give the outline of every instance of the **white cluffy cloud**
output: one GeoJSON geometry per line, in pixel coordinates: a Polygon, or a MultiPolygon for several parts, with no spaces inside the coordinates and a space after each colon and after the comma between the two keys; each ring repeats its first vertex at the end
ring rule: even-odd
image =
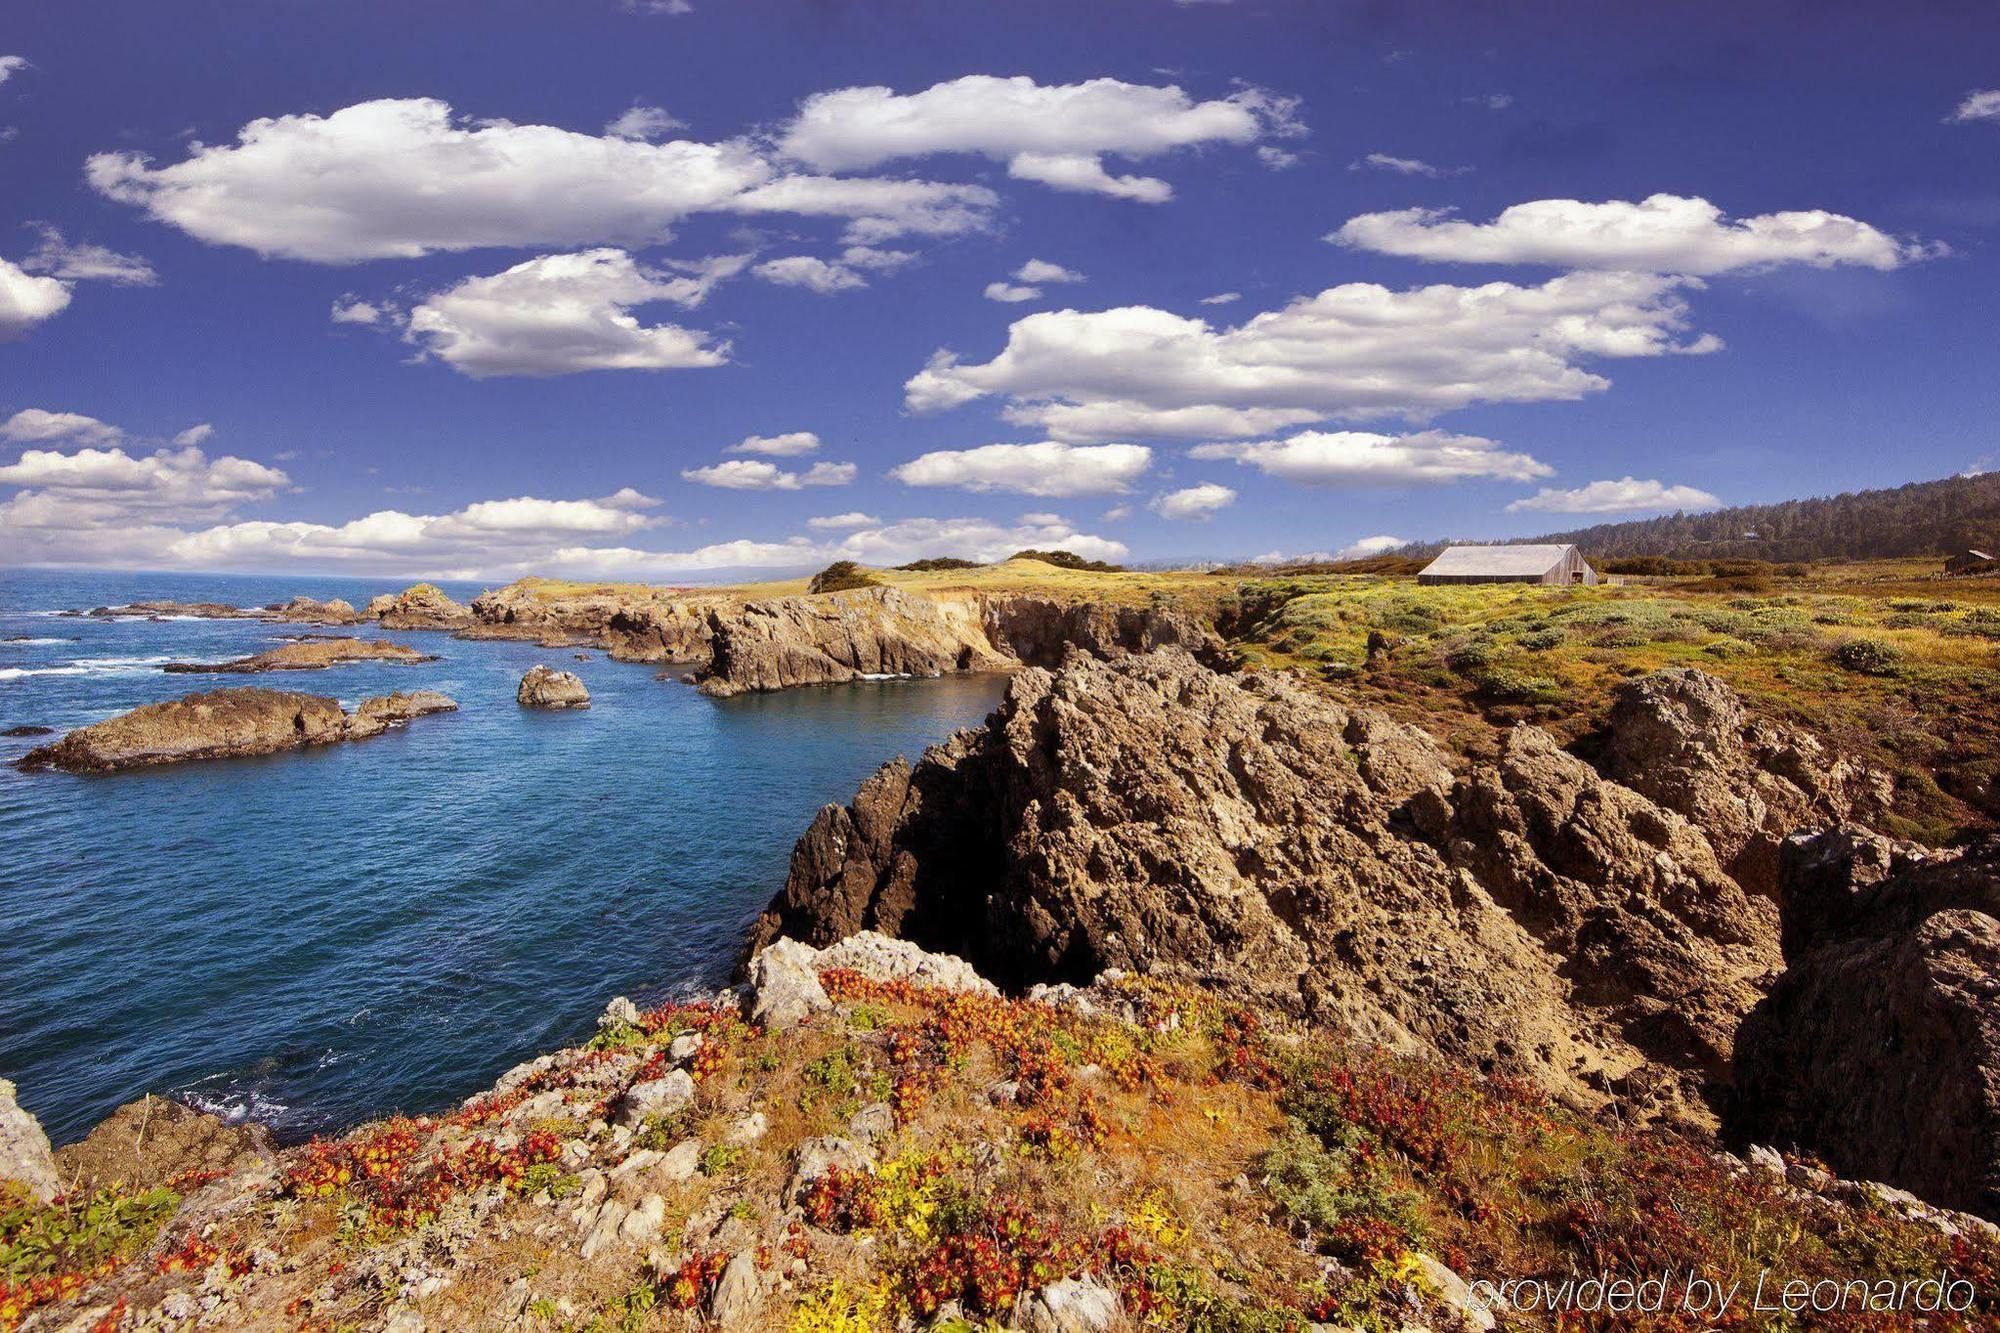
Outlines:
{"type": "Polygon", "coordinates": [[[654,244],[668,239],[671,223],[703,212],[782,213],[849,218],[853,241],[863,244],[906,232],[945,234],[981,227],[998,198],[982,187],[902,180],[852,180],[784,175],[747,142],[652,141],[627,134],[647,127],[635,121],[601,136],[554,127],[460,117],[441,99],[415,98],[361,102],[326,115],[300,114],[251,121],[232,144],[195,144],[184,160],[162,166],[135,152],[104,152],[87,159],[85,174],[93,189],[207,242],[245,247],[263,254],[336,264],[492,247],[654,244]]]}
{"type": "Polygon", "coordinates": [[[1148,447],[1134,444],[1075,445],[1053,441],[1021,444],[996,443],[963,450],[930,451],[891,470],[890,476],[907,485],[920,487],[949,486],[977,492],[1006,491],[1051,498],[1122,493],[1150,467],[1152,451],[1148,447]]]}
{"type": "Polygon", "coordinates": [[[101,444],[114,442],[123,438],[124,432],[118,427],[84,414],[29,408],[18,411],[0,425],[0,439],[19,444],[61,441],[85,444],[101,444]]]}
{"type": "Polygon", "coordinates": [[[778,141],[783,154],[823,170],[868,169],[894,160],[948,153],[976,154],[1007,163],[1010,176],[1064,189],[1102,193],[1150,203],[1171,198],[1171,186],[1153,177],[1112,175],[1103,164],[1105,154],[1138,160],[1206,144],[1252,145],[1260,139],[1301,134],[1294,102],[1251,88],[1222,99],[1197,102],[1179,87],[1132,84],[1107,77],[1070,85],[1043,85],[1030,78],[970,75],[903,96],[886,87],[856,87],[820,93],[807,98],[778,141]]]}
{"type": "Polygon", "coordinates": [[[1615,480],[1600,480],[1572,489],[1543,488],[1533,496],[1512,502],[1507,507],[1509,512],[1532,511],[1575,514],[1596,514],[1634,512],[1696,511],[1721,507],[1722,501],[1712,493],[1687,485],[1666,485],[1657,480],[1642,480],[1628,476],[1615,480]]]}
{"type": "Polygon", "coordinates": [[[1406,539],[1387,534],[1365,537],[1360,539],[1335,554],[1337,559],[1355,559],[1382,554],[1408,544],[1406,539]]]}
{"type": "Polygon", "coordinates": [[[1982,120],[2000,122],[2000,89],[1973,91],[1967,95],[1947,120],[1951,123],[1967,123],[1982,120]]]}
{"type": "Polygon", "coordinates": [[[731,459],[713,465],[682,470],[681,475],[684,479],[715,488],[738,490],[794,490],[810,486],[839,486],[851,483],[858,472],[857,464],[817,462],[803,474],[787,471],[770,462],[754,459],[731,459]]]}
{"type": "Polygon", "coordinates": [[[353,297],[343,297],[335,302],[330,311],[330,318],[334,323],[370,326],[378,325],[391,316],[391,312],[383,305],[353,297]]]}
{"type": "Polygon", "coordinates": [[[1203,483],[1157,496],[1148,507],[1167,519],[1208,519],[1217,511],[1233,503],[1239,494],[1229,487],[1214,483],[1203,483]]]}
{"type": "Polygon", "coordinates": [[[849,511],[841,514],[811,517],[807,521],[808,527],[818,530],[843,530],[856,528],[880,526],[881,522],[879,518],[860,511],[849,511]]]}
{"type": "Polygon", "coordinates": [[[0,84],[4,84],[15,74],[30,67],[30,62],[24,57],[17,55],[0,55],[0,84]]]}
{"type": "Polygon", "coordinates": [[[821,444],[820,436],[810,431],[797,431],[770,436],[750,435],[725,449],[729,453],[744,453],[780,457],[789,457],[812,453],[818,450],[821,444]]]}
{"type": "Polygon", "coordinates": [[[121,448],[82,448],[70,453],[30,448],[14,464],[0,468],[0,485],[23,488],[0,506],[0,526],[29,532],[60,529],[72,532],[91,528],[218,518],[245,502],[270,498],[290,482],[284,471],[238,457],[210,458],[197,446],[134,455],[121,448]]]}
{"type": "Polygon", "coordinates": [[[1501,449],[1495,441],[1483,437],[1430,431],[1394,436],[1362,431],[1306,431],[1282,440],[1203,444],[1190,449],[1190,456],[1201,459],[1233,459],[1274,478],[1308,486],[1346,486],[1440,484],[1470,479],[1525,481],[1552,474],[1552,469],[1528,455],[1501,449]]]}
{"type": "Polygon", "coordinates": [[[408,315],[404,336],[430,356],[475,379],[502,376],[543,377],[601,369],[665,369],[721,366],[730,349],[704,332],[671,324],[643,325],[631,311],[634,307],[664,301],[686,306],[698,305],[718,281],[742,268],[744,257],[720,257],[679,272],[643,267],[623,250],[602,249],[538,257],[491,276],[470,278],[419,303],[408,315]]]}
{"type": "Polygon", "coordinates": [[[995,281],[987,285],[982,292],[986,299],[1004,303],[1018,303],[1036,299],[1041,296],[1041,289],[1037,286],[1012,284],[1002,281],[995,281]]]}
{"type": "Polygon", "coordinates": [[[650,141],[663,137],[672,130],[686,128],[686,123],[657,106],[636,102],[605,125],[605,133],[618,138],[650,141]]]}
{"type": "Polygon", "coordinates": [[[1013,277],[1022,282],[1033,284],[1062,284],[1084,282],[1086,277],[1082,273],[1052,262],[1031,258],[1025,262],[1014,272],[1013,277]]]}
{"type": "Polygon", "coordinates": [[[801,287],[822,295],[866,286],[866,280],[847,266],[810,256],[780,257],[757,264],[752,271],[758,278],[780,285],[801,287]]]}
{"type": "Polygon", "coordinates": [[[1657,193],[1640,202],[1551,199],[1513,205],[1485,224],[1452,219],[1446,212],[1421,208],[1356,216],[1325,239],[1352,248],[1431,261],[1542,264],[1585,269],[1611,269],[1704,276],[1796,262],[1822,268],[1854,264],[1886,271],[1937,253],[1934,247],[1899,239],[1850,217],[1821,210],[1787,211],[1731,220],[1706,199],[1657,193]]]}
{"type": "Polygon", "coordinates": [[[34,327],[60,313],[71,303],[70,285],[56,278],[32,275],[16,264],[0,257],[0,341],[21,336],[34,327]]]}
{"type": "Polygon", "coordinates": [[[904,388],[912,411],[939,411],[998,394],[1009,399],[1005,418],[1065,440],[1119,439],[1139,435],[1244,438],[1333,418],[1424,417],[1478,403],[1576,399],[1608,387],[1608,380],[1583,368],[1585,360],[1713,352],[1721,343],[1710,336],[1683,342],[1689,312],[1677,289],[1700,285],[1696,280],[1633,273],[1587,272],[1560,276],[1536,287],[1494,282],[1476,287],[1437,285],[1398,291],[1365,282],[1338,286],[1227,328],[1148,306],[1039,312],[1013,322],[1005,348],[989,362],[971,365],[942,350],[904,388]]]}

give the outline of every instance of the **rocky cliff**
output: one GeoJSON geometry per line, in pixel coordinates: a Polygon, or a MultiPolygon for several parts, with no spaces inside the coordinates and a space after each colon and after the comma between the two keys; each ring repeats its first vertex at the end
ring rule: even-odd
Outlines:
{"type": "Polygon", "coordinates": [[[399,692],[366,700],[350,715],[331,697],[240,686],[145,706],[69,733],[57,741],[30,751],[20,762],[24,768],[54,767],[79,772],[107,772],[190,760],[261,755],[378,735],[415,717],[457,709],[454,701],[434,691],[399,692]]]}
{"type": "Polygon", "coordinates": [[[1073,651],[1058,670],[1021,673],[989,724],[875,774],[848,807],[827,806],[798,844],[786,885],[753,930],[752,951],[784,934],[819,945],[868,927],[967,957],[1009,984],[1083,980],[1110,966],[1200,985],[1405,1047],[1520,1071],[1581,1105],[1617,1096],[1635,1111],[1708,1124],[1714,1090],[1727,1082],[1735,1027],[1780,964],[1777,909],[1727,876],[1700,826],[1592,769],[1531,727],[1507,735],[1498,761],[1458,775],[1424,732],[1312,693],[1287,677],[1218,674],[1177,648],[1107,661],[1073,651]]]}
{"type": "Polygon", "coordinates": [[[1740,1135],[1814,1152],[1843,1173],[1890,1181],[1936,1203],[2000,1220],[2000,841],[1989,839],[1958,852],[1933,853],[1849,826],[1793,839],[1785,847],[1780,881],[1788,969],[1740,1030],[1735,1128],[1740,1135]]]}
{"type": "Polygon", "coordinates": [[[835,593],[754,601],[739,607],[711,608],[708,613],[709,661],[693,674],[702,692],[716,697],[876,677],[941,675],[950,672],[1002,669],[1014,665],[1013,659],[994,650],[972,602],[934,598],[889,587],[873,587],[835,593]]]}

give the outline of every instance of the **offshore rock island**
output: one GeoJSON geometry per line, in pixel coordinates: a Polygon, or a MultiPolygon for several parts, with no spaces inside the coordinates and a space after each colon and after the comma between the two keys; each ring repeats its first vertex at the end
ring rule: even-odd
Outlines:
{"type": "MultiPolygon", "coordinates": [[[[290,1145],[183,1107],[128,1106],[80,1143],[53,1149],[11,1098],[0,1099],[0,1176],[15,1181],[7,1254],[59,1254],[0,1290],[0,1315],[36,1328],[90,1328],[114,1312],[142,1327],[1033,1329],[1545,1328],[1553,1317],[1494,1284],[1608,1272],[1889,1284],[1854,1327],[1937,1283],[1936,1328],[2000,1320],[2000,875],[1990,748],[1977,720],[2000,609],[1986,587],[1939,587],[1932,564],[1631,575],[1604,586],[1417,587],[1395,562],[1299,571],[1088,572],[1022,559],[973,569],[842,572],[843,586],[690,590],[524,580],[459,604],[427,584],[371,602],[364,624],[571,647],[678,668],[708,697],[967,672],[1013,673],[986,723],[882,768],[801,828],[784,882],[747,933],[735,987],[647,1007],[612,996],[591,1040],[526,1061],[465,1102],[290,1145]]],[[[155,705],[72,733],[29,759],[88,771],[350,740],[451,702],[423,692],[361,704],[248,688],[155,705]]],[[[587,704],[580,679],[539,666],[519,686],[524,706],[587,704]]],[[[327,614],[308,600],[255,613],[274,622],[327,614]]]]}

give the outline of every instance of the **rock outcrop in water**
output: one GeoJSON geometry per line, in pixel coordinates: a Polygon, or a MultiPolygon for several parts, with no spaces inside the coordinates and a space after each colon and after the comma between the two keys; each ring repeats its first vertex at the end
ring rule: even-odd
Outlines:
{"type": "Polygon", "coordinates": [[[967,957],[1008,984],[1085,981],[1108,967],[1190,982],[1400,1045],[1523,1072],[1583,1106],[1617,1095],[1632,1111],[1709,1124],[1706,1098],[1727,1079],[1734,1029],[1780,961],[1776,909],[1724,875],[1701,829],[1567,754],[1535,728],[1516,729],[1498,762],[1457,777],[1431,738],[1382,714],[1317,697],[1287,677],[1219,675],[1178,649],[1105,661],[1074,651],[1057,671],[1024,671],[988,724],[869,778],[850,807],[827,806],[798,844],[786,885],[753,930],[752,951],[783,935],[818,946],[868,928],[967,957]]]}
{"type": "Polygon", "coordinates": [[[419,583],[399,593],[380,595],[370,601],[366,614],[387,628],[410,630],[455,630],[467,628],[474,623],[473,614],[467,606],[456,602],[433,584],[419,583]]]}
{"type": "Polygon", "coordinates": [[[550,668],[545,665],[537,665],[525,673],[517,688],[517,701],[521,706],[550,710],[590,708],[590,696],[581,679],[573,673],[550,668]]]}
{"type": "Polygon", "coordinates": [[[210,602],[188,603],[170,600],[149,600],[118,606],[100,606],[87,611],[66,611],[63,615],[99,618],[199,619],[254,620],[267,618],[266,613],[260,610],[210,602]]]}
{"type": "Polygon", "coordinates": [[[727,599],[675,589],[616,585],[550,585],[538,580],[523,580],[504,588],[483,593],[470,604],[478,626],[466,632],[468,637],[528,638],[546,644],[597,643],[615,660],[656,663],[697,663],[708,659],[708,607],[727,599]]]}
{"type": "Polygon", "coordinates": [[[1843,1174],[1877,1179],[1917,1192],[1929,1201],[2000,1220],[2000,840],[1986,840],[1958,853],[1930,853],[1848,826],[1787,843],[1781,876],[1788,969],[1743,1026],[1738,1041],[1737,1133],[1760,1141],[1797,1146],[1820,1156],[1843,1174]]]}
{"type": "Polygon", "coordinates": [[[107,772],[198,759],[251,756],[374,736],[419,716],[456,710],[455,702],[434,691],[398,692],[364,701],[351,715],[330,697],[250,687],[223,689],[150,705],[71,732],[54,743],[33,750],[20,761],[23,768],[54,767],[77,772],[107,772]]]}
{"type": "Polygon", "coordinates": [[[424,654],[411,647],[383,640],[366,640],[350,638],[307,638],[261,653],[220,663],[169,663],[162,668],[165,672],[184,674],[251,674],[280,671],[323,670],[334,666],[363,662],[411,665],[437,661],[437,656],[424,654]]]}
{"type": "Polygon", "coordinates": [[[709,613],[710,659],[694,676],[703,693],[716,697],[886,676],[937,676],[948,672],[1003,669],[1014,663],[994,650],[970,604],[941,600],[885,586],[827,594],[773,599],[709,613]]]}

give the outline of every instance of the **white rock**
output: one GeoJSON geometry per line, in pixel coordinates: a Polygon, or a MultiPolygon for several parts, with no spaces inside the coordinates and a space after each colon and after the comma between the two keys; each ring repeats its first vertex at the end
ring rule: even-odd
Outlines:
{"type": "Polygon", "coordinates": [[[1484,1333],[1496,1327],[1496,1317],[1491,1308],[1474,1293],[1466,1282],[1450,1268],[1427,1254],[1417,1253],[1415,1259],[1427,1284],[1436,1292],[1439,1300],[1457,1313],[1467,1326],[1484,1333]]]}
{"type": "Polygon", "coordinates": [[[1752,1145],[1747,1152],[1748,1163],[1753,1167],[1760,1169],[1782,1180],[1787,1177],[1787,1166],[1782,1156],[1773,1148],[1763,1145],[1752,1145]]]}
{"type": "Polygon", "coordinates": [[[612,1177],[623,1177],[651,1168],[666,1155],[661,1151],[650,1149],[639,1149],[611,1169],[612,1177]]]}
{"type": "Polygon", "coordinates": [[[953,955],[928,952],[909,941],[887,937],[875,931],[864,931],[839,941],[818,952],[814,965],[816,972],[832,968],[849,969],[871,979],[884,982],[907,980],[920,985],[998,996],[998,987],[980,975],[969,963],[953,955]]]}
{"type": "Polygon", "coordinates": [[[818,952],[792,939],[779,939],[760,952],[750,965],[749,973],[753,996],[750,1012],[750,1020],[773,1030],[793,1028],[814,1014],[832,1007],[813,965],[818,952]]]}
{"type": "Polygon", "coordinates": [[[726,1134],[726,1143],[748,1146],[759,1141],[768,1133],[768,1119],[762,1111],[754,1111],[732,1123],[726,1134]]]}
{"type": "Polygon", "coordinates": [[[711,1303],[711,1314],[717,1326],[725,1331],[754,1329],[760,1326],[759,1318],[764,1294],[752,1251],[744,1250],[733,1256],[719,1281],[711,1303]]]}
{"type": "Polygon", "coordinates": [[[698,1140],[690,1139],[676,1144],[673,1148],[661,1156],[653,1172],[653,1180],[670,1183],[681,1183],[691,1179],[699,1169],[702,1146],[698,1140]]]}
{"type": "Polygon", "coordinates": [[[687,1033],[673,1039],[668,1049],[669,1058],[679,1063],[684,1063],[692,1059],[701,1049],[704,1043],[702,1036],[696,1033],[687,1033]]]}
{"type": "Polygon", "coordinates": [[[611,1000],[598,1020],[599,1031],[620,1026],[638,1026],[640,1019],[640,1012],[635,1003],[626,996],[620,995],[611,1000]]]}
{"type": "Polygon", "coordinates": [[[655,1192],[647,1195],[623,1219],[618,1229],[618,1237],[622,1242],[633,1245],[642,1245],[656,1237],[664,1224],[666,1209],[665,1199],[655,1192]]]}
{"type": "Polygon", "coordinates": [[[1107,1333],[1122,1326],[1124,1312],[1117,1292],[1089,1278],[1058,1280],[1023,1299],[1019,1315],[1021,1327],[1031,1333],[1107,1333]]]}
{"type": "Polygon", "coordinates": [[[835,1136],[823,1136],[805,1141],[798,1149],[795,1168],[786,1196],[788,1203],[798,1202],[810,1185],[836,1166],[851,1171],[870,1170],[874,1164],[874,1155],[872,1151],[848,1139],[835,1136]]]}
{"type": "Polygon", "coordinates": [[[683,1070],[675,1070],[662,1077],[633,1085],[620,1101],[619,1124],[632,1130],[638,1128],[650,1115],[675,1113],[692,1103],[695,1093],[692,1078],[683,1070]]]}
{"type": "Polygon", "coordinates": [[[34,1198],[45,1204],[61,1192],[61,1180],[54,1164],[50,1142],[36,1118],[17,1104],[15,1084],[0,1078],[0,1180],[13,1181],[25,1187],[34,1198]]]}
{"type": "Polygon", "coordinates": [[[622,1203],[614,1199],[604,1202],[587,1224],[588,1232],[579,1250],[581,1257],[588,1260],[617,1243],[621,1227],[632,1210],[622,1203]]]}

